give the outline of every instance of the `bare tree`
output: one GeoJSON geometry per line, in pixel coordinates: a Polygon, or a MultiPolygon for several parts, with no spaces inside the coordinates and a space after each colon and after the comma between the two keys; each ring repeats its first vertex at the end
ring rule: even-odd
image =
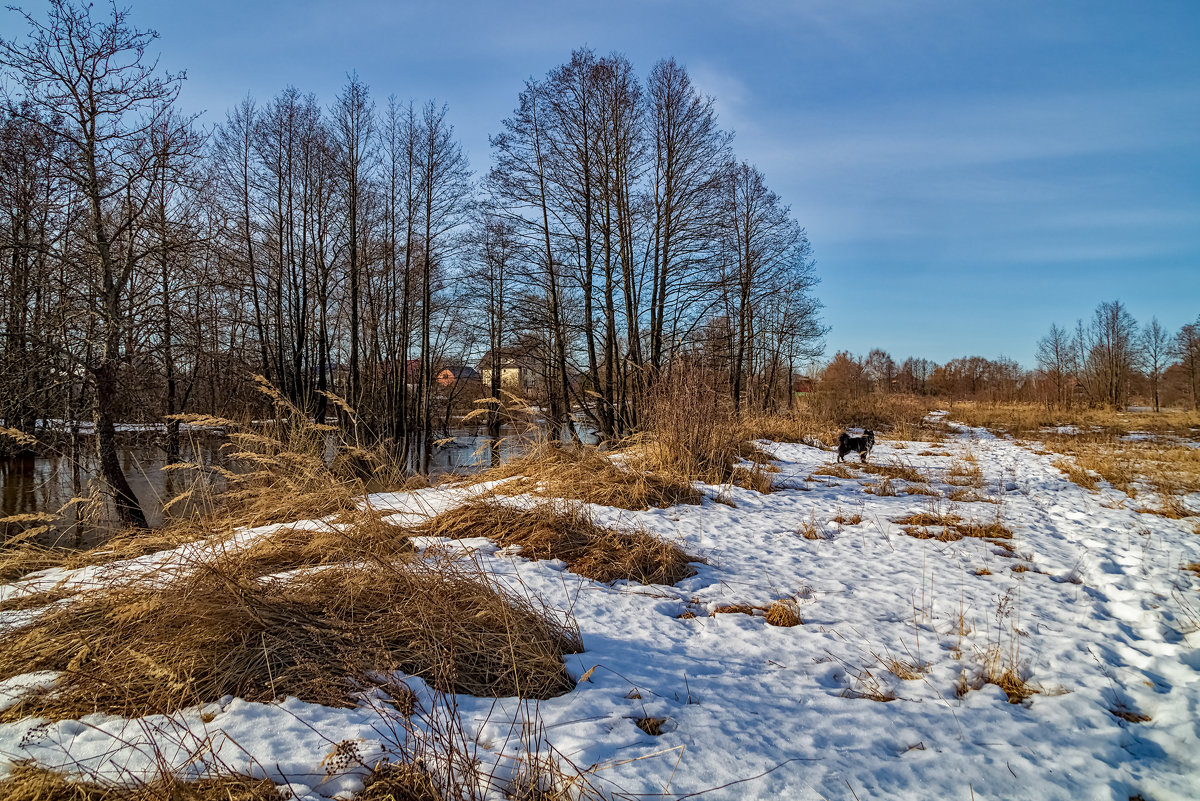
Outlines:
{"type": "Polygon", "coordinates": [[[1195,322],[1183,325],[1173,340],[1171,353],[1181,364],[1188,381],[1193,410],[1200,408],[1200,354],[1200,315],[1195,322]]]}
{"type": "Polygon", "coordinates": [[[1137,359],[1137,323],[1121,301],[1101,302],[1095,310],[1092,322],[1085,332],[1086,357],[1083,365],[1085,378],[1093,398],[1114,407],[1122,406],[1127,399],[1130,379],[1134,371],[1137,359]]]}
{"type": "Polygon", "coordinates": [[[347,398],[352,407],[361,404],[360,344],[360,315],[365,229],[362,211],[367,179],[373,156],[374,107],[367,88],[353,73],[333,107],[338,158],[341,175],[341,187],[345,197],[348,287],[350,351],[347,398]]]}
{"type": "Polygon", "coordinates": [[[1146,376],[1150,383],[1154,412],[1160,411],[1160,401],[1159,392],[1162,375],[1168,364],[1171,341],[1168,332],[1161,325],[1155,316],[1144,328],[1140,335],[1139,351],[1146,376]]]}
{"type": "MultiPolygon", "coordinates": [[[[94,384],[98,450],[102,474],[110,486],[121,521],[130,526],[145,527],[147,519],[120,466],[115,439],[116,406],[123,339],[131,322],[127,296],[136,272],[142,266],[137,234],[152,196],[162,152],[151,145],[153,131],[190,125],[188,118],[171,121],[169,114],[183,76],[160,72],[156,61],[147,60],[144,50],[158,34],[129,27],[127,11],[113,7],[110,17],[93,20],[91,6],[78,7],[65,0],[51,0],[46,23],[21,11],[29,27],[29,38],[22,42],[0,38],[0,64],[9,68],[20,85],[24,103],[12,105],[23,119],[62,139],[64,146],[57,167],[78,189],[87,203],[87,256],[95,267],[87,293],[98,309],[101,326],[98,357],[88,366],[94,384]]],[[[163,138],[176,138],[174,133],[162,131],[163,138]]]]}
{"type": "Polygon", "coordinates": [[[1069,405],[1075,379],[1076,367],[1075,349],[1072,344],[1070,332],[1052,323],[1050,331],[1038,341],[1036,355],[1038,366],[1053,388],[1053,401],[1061,406],[1069,405]]]}
{"type": "Polygon", "coordinates": [[[652,69],[648,83],[649,110],[654,162],[652,174],[653,236],[649,239],[651,291],[649,322],[649,363],[657,370],[662,368],[689,331],[702,317],[707,308],[705,293],[712,286],[711,257],[715,240],[712,233],[720,206],[722,178],[729,159],[732,135],[719,129],[713,98],[701,95],[694,87],[686,70],[672,58],[658,62],[652,69]]]}

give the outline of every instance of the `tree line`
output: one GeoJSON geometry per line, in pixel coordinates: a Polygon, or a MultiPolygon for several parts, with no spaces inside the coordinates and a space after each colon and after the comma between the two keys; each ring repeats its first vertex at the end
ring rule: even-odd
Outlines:
{"type": "Polygon", "coordinates": [[[170,73],[146,52],[158,34],[133,26],[128,11],[52,0],[44,19],[22,12],[28,35],[0,39],[3,100],[0,124],[0,417],[8,428],[30,433],[54,419],[78,434],[80,420],[94,420],[99,463],[123,521],[146,522],[117,462],[116,429],[122,420],[165,421],[168,456],[179,453],[179,412],[252,416],[260,406],[252,376],[261,374],[305,414],[322,421],[332,416],[361,440],[388,444],[401,459],[427,466],[436,436],[450,425],[455,379],[481,367],[488,429],[499,431],[505,370],[518,366],[533,377],[517,386],[538,395],[556,436],[579,438],[579,426],[615,440],[637,430],[647,394],[696,366],[720,377],[718,389],[736,409],[790,404],[793,367],[820,354],[824,333],[808,236],[756,167],[734,157],[731,133],[720,127],[713,103],[675,60],[660,60],[643,80],[625,56],[580,49],[542,78],[527,80],[491,141],[491,165],[473,172],[442,103],[377,99],[354,73],[330,105],[291,86],[264,103],[246,97],[209,130],[178,107],[182,74],[170,73]]]}
{"type": "Polygon", "coordinates": [[[1006,402],[1015,401],[1040,402],[1059,407],[1084,406],[1125,407],[1138,397],[1157,412],[1165,404],[1200,409],[1200,317],[1172,333],[1155,318],[1140,326],[1120,300],[1099,303],[1089,321],[1079,320],[1069,328],[1054,323],[1037,344],[1035,369],[1027,370],[1010,358],[963,357],[939,364],[923,358],[908,358],[899,364],[885,350],[876,348],[863,358],[841,350],[820,371],[820,387],[853,396],[874,392],[893,392],[1006,402]]]}

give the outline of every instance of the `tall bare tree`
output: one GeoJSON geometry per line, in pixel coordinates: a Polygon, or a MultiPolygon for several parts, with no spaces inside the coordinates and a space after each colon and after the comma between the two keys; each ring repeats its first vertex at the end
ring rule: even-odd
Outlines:
{"type": "Polygon", "coordinates": [[[163,138],[183,138],[180,132],[164,130],[190,125],[189,119],[169,117],[183,76],[159,71],[157,61],[146,58],[145,49],[158,34],[129,27],[128,12],[114,7],[105,18],[93,18],[91,6],[77,6],[65,0],[50,0],[45,23],[22,11],[30,32],[24,41],[0,39],[0,64],[9,68],[19,83],[23,103],[12,105],[23,119],[62,139],[64,149],[56,167],[81,193],[87,205],[86,255],[94,267],[85,291],[96,307],[101,325],[98,356],[88,366],[95,388],[95,410],[99,461],[121,519],[127,526],[146,527],[146,517],[120,466],[115,438],[116,408],[123,340],[131,322],[128,296],[136,271],[143,267],[138,235],[158,177],[162,151],[152,146],[152,133],[159,129],[163,138]]]}

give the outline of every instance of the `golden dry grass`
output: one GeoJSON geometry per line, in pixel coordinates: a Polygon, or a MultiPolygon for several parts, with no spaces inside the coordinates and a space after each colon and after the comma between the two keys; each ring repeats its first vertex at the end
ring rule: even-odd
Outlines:
{"type": "MultiPolygon", "coordinates": [[[[284,797],[270,780],[236,776],[188,782],[169,776],[128,786],[76,778],[42,768],[30,763],[17,763],[7,776],[0,780],[0,797],[8,801],[283,801],[284,797]]],[[[398,795],[394,801],[408,801],[398,795]]],[[[441,801],[436,797],[430,801],[441,801]]]]}
{"type": "Polygon", "coordinates": [[[523,456],[477,474],[467,480],[471,483],[505,480],[494,491],[501,494],[531,494],[549,498],[570,499],[631,510],[643,510],[655,507],[663,508],[682,503],[699,504],[704,496],[687,477],[652,470],[643,451],[637,445],[621,451],[621,464],[613,460],[610,453],[588,446],[562,446],[550,443],[535,447],[523,456]]]}
{"type": "Polygon", "coordinates": [[[851,515],[839,514],[832,521],[840,525],[856,525],[862,522],[863,518],[861,514],[856,513],[851,515]]]}
{"type": "Polygon", "coordinates": [[[770,472],[756,465],[754,468],[734,467],[730,477],[730,482],[736,486],[762,494],[772,493],[775,489],[770,472]]]}
{"type": "Polygon", "coordinates": [[[1076,436],[1108,438],[1134,431],[1145,431],[1159,434],[1186,433],[1200,426],[1200,412],[1192,411],[1129,412],[1103,408],[1074,407],[1069,409],[1048,407],[1043,404],[999,404],[955,402],[949,410],[949,418],[973,426],[986,428],[1020,436],[1036,434],[1040,437],[1046,433],[1042,429],[1074,426],[1082,432],[1076,436]]]}
{"type": "Polygon", "coordinates": [[[1134,723],[1142,723],[1149,722],[1153,719],[1150,716],[1121,707],[1109,708],[1110,713],[1119,718],[1127,722],[1134,723]]]}
{"type": "Polygon", "coordinates": [[[813,475],[819,475],[847,479],[859,477],[853,468],[839,463],[833,463],[814,470],[813,475]]]}
{"type": "Polygon", "coordinates": [[[819,392],[798,400],[793,411],[747,418],[750,437],[795,442],[820,442],[832,445],[847,427],[858,427],[875,430],[877,436],[885,434],[891,439],[914,441],[940,440],[945,434],[944,425],[925,419],[934,406],[930,399],[900,394],[872,394],[854,398],[835,393],[819,392]]]}
{"type": "Polygon", "coordinates": [[[965,537],[999,539],[1010,539],[1013,532],[997,520],[991,521],[982,521],[975,519],[964,520],[960,516],[938,510],[932,506],[929,511],[921,512],[893,520],[907,535],[920,539],[935,539],[946,542],[959,540],[965,537]]]}
{"type": "Polygon", "coordinates": [[[1098,488],[1101,479],[1134,498],[1145,488],[1157,495],[1157,501],[1142,510],[1170,518],[1190,517],[1194,514],[1184,502],[1183,497],[1200,491],[1200,449],[1181,443],[1179,439],[1195,440],[1195,432],[1200,426],[1200,413],[1194,411],[1130,412],[1105,409],[1047,409],[1043,406],[956,404],[950,413],[953,419],[1005,432],[1039,443],[1039,452],[1060,454],[1053,464],[1064,472],[1071,481],[1091,490],[1098,488]],[[1046,430],[1072,425],[1077,430],[1046,430]]]}
{"type": "Polygon", "coordinates": [[[900,493],[892,482],[892,478],[884,478],[881,482],[869,484],[864,487],[864,492],[882,497],[894,497],[899,495],[900,493]]]}
{"type": "Polygon", "coordinates": [[[354,801],[445,801],[445,796],[439,792],[436,783],[424,772],[414,765],[403,763],[388,763],[375,768],[365,780],[363,789],[354,796],[354,801]]]}
{"type": "Polygon", "coordinates": [[[7,721],[35,715],[65,720],[95,711],[125,716],[140,716],[218,700],[226,694],[265,702],[285,694],[328,705],[353,705],[352,692],[378,673],[399,670],[423,677],[439,689],[480,695],[550,697],[573,687],[561,655],[580,649],[577,631],[524,599],[501,591],[477,569],[460,563],[421,561],[391,563],[362,554],[366,562],[305,571],[266,581],[254,570],[240,570],[236,557],[221,556],[194,564],[178,575],[91,591],[0,639],[0,676],[9,677],[36,670],[66,671],[53,689],[36,692],[2,714],[7,721]]]}
{"type": "Polygon", "coordinates": [[[961,487],[981,488],[986,484],[981,469],[969,455],[961,460],[953,461],[947,472],[947,483],[961,487]]]}
{"type": "Polygon", "coordinates": [[[898,459],[890,463],[867,463],[859,465],[859,469],[870,474],[884,476],[891,479],[897,479],[906,481],[916,484],[923,484],[928,482],[928,477],[910,465],[903,464],[898,459]]]}
{"type": "Polygon", "coordinates": [[[791,627],[802,625],[803,621],[797,610],[794,602],[784,601],[775,601],[766,609],[765,618],[767,624],[778,627],[791,627]]]}
{"type": "Polygon", "coordinates": [[[496,500],[480,499],[449,510],[408,531],[412,534],[452,538],[485,537],[505,546],[519,546],[522,555],[532,559],[562,559],[570,571],[601,582],[626,580],[649,584],[673,584],[696,573],[691,563],[703,561],[687,554],[675,544],[664,541],[642,530],[617,531],[596,524],[586,510],[577,503],[549,502],[528,508],[519,508],[496,500]]]}

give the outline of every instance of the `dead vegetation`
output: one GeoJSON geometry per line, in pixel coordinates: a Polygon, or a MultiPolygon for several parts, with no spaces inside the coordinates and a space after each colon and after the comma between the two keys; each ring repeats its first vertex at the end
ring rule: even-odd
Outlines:
{"type": "MultiPolygon", "coordinates": [[[[173,801],[285,801],[272,780],[233,776],[188,782],[168,775],[147,782],[128,784],[76,778],[28,763],[16,763],[8,775],[0,780],[0,796],[8,801],[162,801],[166,799],[173,801]]],[[[394,801],[408,801],[406,796],[396,796],[394,801]]]]}
{"type": "Polygon", "coordinates": [[[1006,657],[998,647],[991,647],[981,656],[981,668],[970,677],[966,671],[961,672],[956,688],[956,694],[960,699],[972,690],[977,690],[988,684],[995,685],[1003,691],[1011,704],[1022,703],[1034,695],[1040,693],[1040,689],[1030,684],[1022,674],[1014,659],[1006,657]]]}
{"type": "Polygon", "coordinates": [[[522,509],[493,499],[482,499],[445,511],[407,533],[450,538],[485,537],[505,546],[519,546],[522,555],[532,559],[561,559],[570,571],[601,582],[625,580],[648,584],[673,584],[696,573],[692,563],[703,561],[687,554],[675,544],[664,541],[643,530],[618,531],[598,525],[580,503],[548,502],[522,509]]]}
{"type": "Polygon", "coordinates": [[[893,520],[909,536],[919,539],[935,539],[945,542],[956,541],[965,538],[1011,539],[1013,532],[997,519],[992,521],[982,521],[975,519],[964,519],[958,515],[939,510],[936,506],[931,506],[928,510],[893,520]]]}
{"type": "Polygon", "coordinates": [[[1194,516],[1196,512],[1183,501],[1186,496],[1200,492],[1200,449],[1188,446],[1200,428],[1200,414],[1194,411],[1130,412],[1107,409],[1048,409],[1043,406],[1017,405],[954,404],[950,416],[969,425],[981,426],[1020,438],[1040,452],[1059,455],[1051,464],[1063,471],[1072,482],[1094,491],[1102,480],[1133,498],[1147,491],[1157,497],[1156,501],[1140,510],[1173,519],[1194,516]]]}
{"type": "Polygon", "coordinates": [[[635,720],[635,725],[644,732],[651,736],[661,736],[664,732],[664,726],[668,723],[669,718],[644,716],[635,720]]]}
{"type": "Polygon", "coordinates": [[[543,698],[563,693],[574,686],[562,662],[563,654],[580,650],[578,631],[527,600],[501,591],[477,569],[459,562],[418,561],[391,563],[376,558],[356,565],[333,565],[264,581],[256,568],[242,570],[239,561],[220,556],[185,567],[179,575],[97,589],[45,614],[0,640],[0,676],[9,677],[37,670],[66,671],[54,688],[33,693],[2,714],[6,721],[32,716],[66,719],[97,711],[126,716],[162,713],[232,695],[249,700],[268,701],[284,695],[333,706],[353,705],[355,692],[373,682],[373,676],[397,670],[421,676],[441,690],[483,695],[543,698]]]}
{"type": "Polygon", "coordinates": [[[928,482],[928,477],[910,465],[904,464],[897,459],[890,463],[865,463],[860,465],[859,469],[869,474],[885,476],[890,479],[903,480],[915,484],[923,484],[928,482]]]}
{"type": "Polygon", "coordinates": [[[1134,711],[1124,707],[1116,707],[1108,709],[1111,714],[1129,723],[1144,723],[1153,720],[1150,716],[1134,711]]]}
{"type": "Polygon", "coordinates": [[[745,420],[747,439],[760,438],[783,442],[802,442],[832,447],[841,433],[849,427],[859,427],[873,430],[878,434],[886,434],[893,439],[912,441],[937,441],[945,437],[945,427],[940,423],[926,418],[933,407],[927,398],[898,394],[871,394],[855,397],[839,393],[817,392],[800,399],[793,410],[771,415],[747,416],[745,420]]]}
{"type": "MultiPolygon", "coordinates": [[[[768,625],[779,627],[792,627],[802,625],[803,621],[795,597],[778,599],[766,606],[743,603],[723,604],[715,606],[711,611],[711,616],[726,614],[740,614],[755,617],[762,617],[768,625]]],[[[699,615],[690,610],[679,617],[683,619],[694,619],[699,615]]]]}
{"type": "Polygon", "coordinates": [[[472,483],[505,480],[494,491],[501,494],[530,494],[548,498],[568,499],[631,510],[643,510],[655,507],[661,508],[683,503],[699,504],[704,496],[687,477],[652,470],[644,454],[635,446],[622,451],[619,461],[612,458],[614,454],[591,446],[575,446],[546,443],[500,466],[483,471],[468,479],[472,483]]]}

